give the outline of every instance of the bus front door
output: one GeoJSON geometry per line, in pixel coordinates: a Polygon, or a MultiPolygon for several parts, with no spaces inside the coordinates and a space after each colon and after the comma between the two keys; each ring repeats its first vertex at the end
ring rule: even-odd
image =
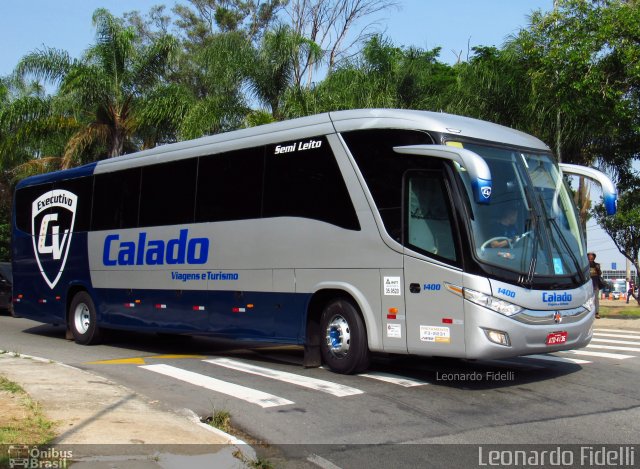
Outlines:
{"type": "Polygon", "coordinates": [[[465,356],[463,300],[460,295],[453,293],[447,286],[462,286],[462,270],[459,266],[460,256],[452,208],[450,187],[443,171],[410,171],[405,174],[404,187],[404,229],[403,234],[405,250],[404,268],[407,344],[408,352],[422,355],[465,356]]]}

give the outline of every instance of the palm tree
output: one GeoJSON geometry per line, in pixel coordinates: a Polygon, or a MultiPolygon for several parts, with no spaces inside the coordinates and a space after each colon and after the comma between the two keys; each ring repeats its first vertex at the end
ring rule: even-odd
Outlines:
{"type": "MultiPolygon", "coordinates": [[[[97,43],[89,48],[79,60],[71,59],[67,52],[48,48],[31,53],[22,59],[17,68],[17,73],[22,76],[30,75],[59,84],[58,101],[69,103],[67,118],[76,122],[76,130],[66,144],[62,156],[62,167],[69,167],[80,162],[103,157],[114,157],[138,148],[141,142],[136,133],[143,132],[148,124],[143,118],[147,92],[161,83],[161,77],[177,45],[176,41],[168,35],[163,36],[148,46],[142,46],[137,42],[133,28],[124,27],[122,21],[114,17],[105,9],[99,9],[94,12],[93,23],[96,28],[97,43]]],[[[148,146],[154,143],[147,141],[148,146]]]]}
{"type": "Polygon", "coordinates": [[[303,37],[287,26],[279,26],[273,30],[266,32],[260,46],[255,52],[253,60],[253,65],[250,69],[248,78],[250,87],[255,97],[270,108],[271,116],[276,120],[280,120],[284,117],[281,109],[286,93],[293,87],[296,64],[300,56],[320,57],[321,53],[319,46],[313,42],[303,37]]]}

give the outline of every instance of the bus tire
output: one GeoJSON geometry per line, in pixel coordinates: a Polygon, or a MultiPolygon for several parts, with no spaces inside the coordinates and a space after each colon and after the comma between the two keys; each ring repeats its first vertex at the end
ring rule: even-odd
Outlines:
{"type": "Polygon", "coordinates": [[[101,331],[98,326],[96,309],[90,295],[86,291],[81,291],[74,296],[69,308],[68,317],[68,323],[74,339],[76,343],[83,345],[91,345],[100,344],[102,337],[101,331]]]}
{"type": "Polygon", "coordinates": [[[321,353],[324,362],[332,371],[343,374],[352,374],[362,371],[369,366],[369,351],[367,341],[366,329],[357,308],[351,301],[344,299],[335,299],[327,304],[322,312],[320,321],[321,347],[321,353]]]}

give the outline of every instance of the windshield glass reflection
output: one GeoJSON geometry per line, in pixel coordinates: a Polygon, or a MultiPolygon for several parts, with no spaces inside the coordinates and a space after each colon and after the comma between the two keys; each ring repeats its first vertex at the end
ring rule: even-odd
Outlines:
{"type": "Polygon", "coordinates": [[[585,246],[572,198],[560,172],[550,156],[476,144],[464,143],[463,147],[482,156],[490,167],[493,183],[491,203],[487,205],[476,204],[473,199],[469,180],[463,167],[457,167],[467,188],[472,216],[471,223],[475,254],[482,262],[520,273],[531,279],[536,276],[572,275],[584,271],[586,264],[585,246]]]}

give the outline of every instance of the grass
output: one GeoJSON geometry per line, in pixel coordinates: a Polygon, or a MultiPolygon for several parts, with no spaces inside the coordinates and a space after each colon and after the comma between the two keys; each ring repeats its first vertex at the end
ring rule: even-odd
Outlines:
{"type": "Polygon", "coordinates": [[[247,459],[244,455],[240,450],[236,450],[233,454],[234,457],[242,462],[246,468],[253,469],[274,469],[274,464],[267,459],[259,457],[255,459],[247,459]]]}
{"type": "Polygon", "coordinates": [[[620,306],[600,306],[600,312],[601,316],[606,317],[636,318],[640,318],[640,306],[629,306],[620,304],[620,306]]]}
{"type": "MultiPolygon", "coordinates": [[[[213,415],[202,419],[203,422],[213,427],[230,434],[238,432],[231,427],[231,415],[229,411],[223,410],[215,410],[215,407],[213,410],[213,415]]],[[[259,457],[255,459],[247,459],[241,451],[239,449],[233,453],[233,456],[242,462],[246,468],[255,469],[273,469],[275,466],[267,459],[259,457]]]]}
{"type": "MultiPolygon", "coordinates": [[[[5,378],[0,375],[0,410],[0,445],[22,444],[35,445],[48,444],[55,436],[55,423],[46,418],[39,403],[31,399],[19,385],[5,378]]],[[[0,459],[0,466],[4,461],[0,459]]],[[[5,456],[0,454],[1,458],[5,456]]]]}
{"type": "Polygon", "coordinates": [[[215,410],[214,408],[213,415],[204,419],[204,422],[213,427],[223,431],[230,434],[231,426],[231,416],[229,412],[225,410],[215,410]]]}
{"type": "Polygon", "coordinates": [[[8,392],[12,394],[16,394],[20,393],[24,394],[25,392],[18,384],[9,380],[2,376],[0,376],[0,391],[4,391],[8,392]]]}

